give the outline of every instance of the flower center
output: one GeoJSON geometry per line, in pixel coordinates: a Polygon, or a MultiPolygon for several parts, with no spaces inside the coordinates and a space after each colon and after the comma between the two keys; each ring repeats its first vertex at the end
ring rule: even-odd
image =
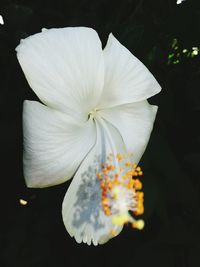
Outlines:
{"type": "Polygon", "coordinates": [[[130,222],[134,228],[141,229],[144,227],[144,220],[137,220],[133,216],[138,216],[144,213],[144,208],[143,201],[144,195],[141,191],[142,187],[142,183],[137,177],[143,174],[140,167],[137,167],[136,164],[130,162],[126,160],[127,156],[123,156],[118,154],[114,157],[111,153],[107,159],[108,163],[102,165],[102,169],[98,173],[98,180],[100,181],[101,193],[101,204],[103,211],[106,216],[111,216],[112,222],[115,225],[122,225],[126,223],[130,222]],[[132,217],[129,212],[129,210],[132,213],[132,217]]]}
{"type": "Polygon", "coordinates": [[[97,108],[95,108],[91,110],[88,115],[88,119],[91,119],[89,118],[94,119],[95,118],[98,112],[97,108]]]}

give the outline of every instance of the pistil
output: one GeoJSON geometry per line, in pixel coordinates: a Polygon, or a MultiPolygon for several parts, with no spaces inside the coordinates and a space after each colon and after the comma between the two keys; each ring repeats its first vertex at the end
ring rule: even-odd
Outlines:
{"type": "Polygon", "coordinates": [[[98,172],[97,177],[100,182],[101,192],[101,206],[103,211],[106,216],[111,216],[111,218],[113,225],[123,225],[126,223],[131,223],[133,228],[142,229],[144,226],[144,221],[140,219],[136,221],[135,216],[142,215],[144,212],[144,193],[141,191],[142,187],[142,182],[137,178],[143,174],[140,167],[133,163],[127,160],[128,156],[117,153],[117,155],[110,154],[107,158],[107,162],[104,164],[102,164],[102,168],[100,172],[98,172]],[[133,213],[131,216],[129,212],[133,213]]]}

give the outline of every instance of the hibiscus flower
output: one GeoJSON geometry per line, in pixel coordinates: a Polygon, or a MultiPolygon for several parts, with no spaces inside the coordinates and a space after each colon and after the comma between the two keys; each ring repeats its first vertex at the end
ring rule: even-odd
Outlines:
{"type": "Polygon", "coordinates": [[[19,62],[30,86],[42,102],[25,100],[23,110],[24,153],[23,158],[25,180],[28,187],[47,187],[63,183],[73,177],[72,181],[66,193],[63,203],[62,212],[64,224],[70,235],[75,237],[76,241],[95,245],[105,243],[111,238],[119,234],[123,227],[124,223],[131,222],[134,227],[139,229],[143,228],[143,221],[133,217],[143,213],[143,196],[141,183],[137,177],[143,173],[137,165],[147,145],[151,133],[157,110],[157,106],[150,105],[146,99],[158,93],[161,89],[158,83],[146,67],[110,34],[106,46],[103,50],[100,40],[95,30],[84,27],[70,27],[66,28],[44,30],[21,41],[16,49],[19,62]]]}

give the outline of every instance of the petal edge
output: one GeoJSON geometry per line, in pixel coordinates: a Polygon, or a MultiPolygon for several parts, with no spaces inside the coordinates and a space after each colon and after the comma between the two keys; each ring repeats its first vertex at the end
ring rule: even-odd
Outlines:
{"type": "Polygon", "coordinates": [[[106,108],[129,103],[138,102],[146,99],[160,92],[161,88],[157,81],[151,73],[139,59],[138,59],[113,36],[113,34],[110,34],[105,48],[104,49],[105,71],[105,76],[104,87],[101,100],[99,104],[99,108],[106,108]]]}

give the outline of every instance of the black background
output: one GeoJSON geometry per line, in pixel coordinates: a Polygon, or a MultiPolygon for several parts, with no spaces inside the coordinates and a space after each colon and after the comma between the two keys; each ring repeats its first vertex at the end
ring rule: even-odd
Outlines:
{"type": "Polygon", "coordinates": [[[145,266],[164,267],[200,267],[200,210],[199,206],[200,190],[199,176],[200,172],[200,66],[200,57],[182,53],[183,48],[192,51],[192,47],[200,47],[200,4],[198,0],[187,0],[180,5],[176,5],[176,0],[135,0],[111,1],[73,0],[24,1],[0,0],[0,13],[3,17],[5,24],[0,26],[0,67],[1,149],[1,237],[0,250],[1,260],[0,267],[25,267],[104,266],[130,266],[141,267],[145,266]],[[39,32],[41,28],[62,27],[67,26],[88,26],[96,29],[104,45],[110,32],[149,68],[163,88],[160,94],[150,99],[150,103],[158,105],[159,109],[154,128],[149,144],[140,164],[144,172],[143,180],[145,196],[145,212],[144,217],[146,224],[144,231],[134,231],[129,227],[125,227],[120,235],[102,246],[94,247],[76,243],[67,233],[62,222],[61,211],[62,200],[70,182],[47,189],[27,189],[24,182],[22,160],[22,104],[25,99],[38,100],[29,87],[16,59],[15,48],[21,39],[34,33],[39,32]],[[27,199],[28,205],[24,206],[19,203],[20,198],[27,199]]]}

